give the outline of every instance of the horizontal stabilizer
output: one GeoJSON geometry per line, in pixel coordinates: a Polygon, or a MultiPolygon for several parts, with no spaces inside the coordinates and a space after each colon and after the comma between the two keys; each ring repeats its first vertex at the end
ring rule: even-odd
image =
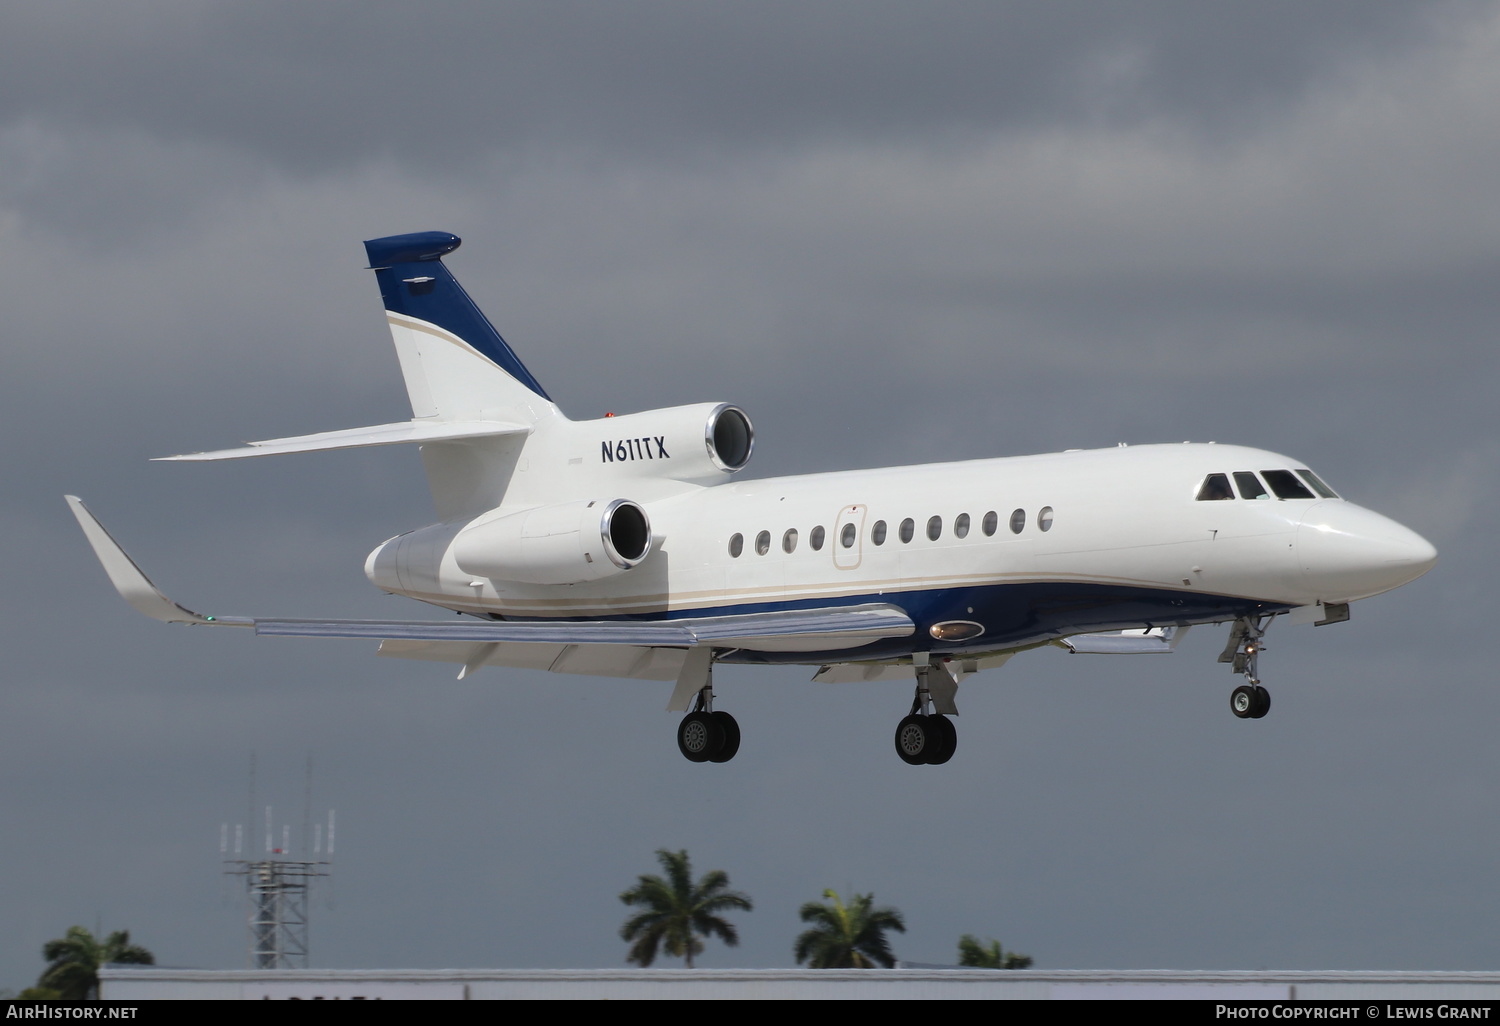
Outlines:
{"type": "Polygon", "coordinates": [[[1057,644],[1075,654],[1170,654],[1190,628],[1170,626],[1159,628],[1141,629],[1078,635],[1060,640],[1057,644]]]}
{"type": "Polygon", "coordinates": [[[413,421],[403,422],[251,442],[245,447],[156,458],[160,461],[209,461],[246,458],[270,455],[467,439],[530,433],[531,425],[497,421],[413,421]]]}

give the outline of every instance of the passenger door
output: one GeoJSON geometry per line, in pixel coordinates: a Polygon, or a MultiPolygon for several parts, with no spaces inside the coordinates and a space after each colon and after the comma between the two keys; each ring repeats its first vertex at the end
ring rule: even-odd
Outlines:
{"type": "Polygon", "coordinates": [[[862,561],[863,527],[868,507],[862,504],[854,504],[842,507],[836,521],[833,535],[830,541],[835,566],[842,570],[852,570],[858,568],[862,561]]]}

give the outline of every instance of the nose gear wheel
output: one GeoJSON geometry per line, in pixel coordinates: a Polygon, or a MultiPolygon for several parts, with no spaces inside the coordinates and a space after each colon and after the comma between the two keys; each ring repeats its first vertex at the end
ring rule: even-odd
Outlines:
{"type": "Polygon", "coordinates": [[[1271,701],[1269,693],[1261,684],[1258,675],[1258,659],[1265,646],[1262,639],[1272,618],[1247,616],[1236,620],[1232,626],[1228,642],[1218,661],[1231,664],[1233,672],[1245,676],[1246,682],[1232,690],[1230,703],[1233,714],[1242,719],[1264,717],[1270,709],[1271,701]]]}

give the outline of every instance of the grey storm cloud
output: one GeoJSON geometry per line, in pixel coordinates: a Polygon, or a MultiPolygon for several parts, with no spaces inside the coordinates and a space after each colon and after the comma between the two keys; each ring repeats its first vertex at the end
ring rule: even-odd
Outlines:
{"type": "Polygon", "coordinates": [[[133,130],[164,142],[214,142],[304,172],[387,157],[432,170],[494,152],[557,145],[640,159],[691,153],[733,155],[814,143],[922,138],[961,144],[966,133],[1071,122],[1128,124],[1174,118],[1213,138],[1273,113],[1309,88],[1357,64],[1438,40],[1482,4],[1288,0],[1253,4],[1170,2],[934,3],[858,2],[707,4],[689,2],[372,4],[365,3],[229,2],[206,5],[147,1],[103,5],[69,2],[10,9],[0,53],[0,124],[37,119],[75,128],[133,130]]]}
{"type": "Polygon", "coordinates": [[[263,800],[296,807],[312,750],[317,802],[339,806],[337,908],[315,908],[315,960],[328,965],[619,965],[617,895],[662,847],[684,847],[756,897],[742,947],[710,964],[787,965],[797,906],[829,887],[870,891],[908,914],[902,956],[943,962],[962,932],[996,936],[1048,967],[1482,968],[1491,962],[1496,700],[1485,648],[1495,555],[1500,241],[1500,7],[1493,3],[205,3],[10,4],[0,16],[0,308],[5,310],[0,519],[5,545],[3,723],[0,861],[13,881],[0,905],[15,942],[0,954],[0,986],[24,986],[42,966],[33,947],[76,923],[128,928],[165,963],[236,966],[244,954],[237,897],[217,879],[219,823],[246,821],[246,756],[257,751],[263,800]],[[271,640],[149,624],[113,596],[59,498],[77,491],[175,599],[218,613],[375,617],[425,615],[368,587],[359,568],[371,546],[432,516],[414,453],[340,453],[204,467],[147,463],[148,457],[403,418],[408,411],[360,239],[430,228],[465,237],[448,264],[571,416],[711,400],[742,403],[758,427],[753,476],[1187,438],[1260,445],[1303,458],[1340,490],[1432,537],[1442,561],[1423,581],[1356,607],[1350,624],[1272,631],[1265,667],[1278,707],[1252,730],[1228,714],[1220,632],[1201,627],[1171,659],[1117,662],[1031,652],[964,687],[961,750],[945,776],[909,772],[888,749],[907,686],[810,686],[801,671],[724,671],[721,697],[745,726],[745,750],[708,782],[673,751],[664,693],[639,683],[489,671],[456,683],[448,669],[374,658],[369,645],[271,640]]]}

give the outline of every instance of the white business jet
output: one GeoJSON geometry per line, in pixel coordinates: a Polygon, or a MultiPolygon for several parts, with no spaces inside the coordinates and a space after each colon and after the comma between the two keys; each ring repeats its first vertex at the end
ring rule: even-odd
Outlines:
{"type": "Polygon", "coordinates": [[[249,447],[168,458],[201,461],[394,444],[418,445],[440,522],[384,541],[366,559],[366,575],[380,589],[467,615],[452,621],[289,620],[202,615],[172,602],[154,586],[75,496],[67,500],[116,588],[138,610],[162,622],[251,628],[256,634],[377,639],[381,656],[461,664],[460,678],[487,665],[676,682],[667,709],[688,712],[677,730],[680,752],[694,762],[727,762],[740,747],[740,727],[713,702],[715,662],[808,664],[819,681],[915,680],[915,698],[895,734],[896,753],[909,764],[942,764],[955,752],[958,682],[1030,648],[1051,644],[1076,653],[1169,653],[1192,624],[1232,624],[1221,659],[1245,679],[1230,695],[1236,717],[1262,718],[1271,704],[1256,667],[1272,619],[1325,624],[1347,620],[1350,602],[1396,588],[1428,571],[1437,557],[1432,545],[1402,525],[1342,499],[1301,461],[1263,450],[1216,444],[1150,445],[757,480],[735,479],[751,458],[754,431],[744,410],[712,402],[577,422],[566,418],[441,262],[461,241],[450,233],[428,232],[366,241],[412,407],[411,421],[251,443],[249,447]]]}

